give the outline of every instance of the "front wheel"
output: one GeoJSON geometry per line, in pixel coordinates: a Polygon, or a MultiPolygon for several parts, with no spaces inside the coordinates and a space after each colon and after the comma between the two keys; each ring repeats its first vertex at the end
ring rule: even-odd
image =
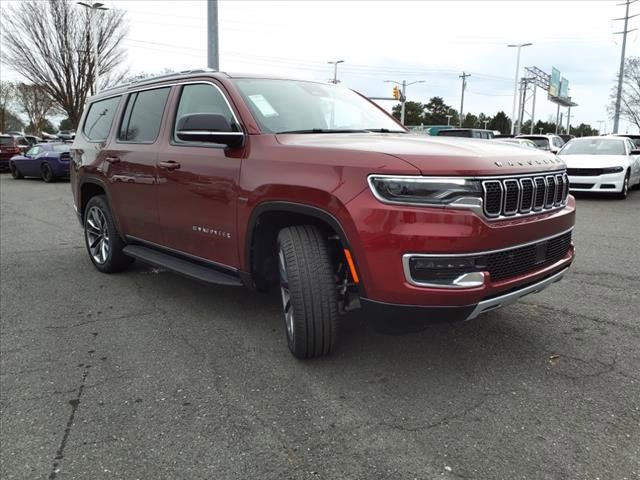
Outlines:
{"type": "Polygon", "coordinates": [[[47,183],[50,183],[54,181],[54,177],[53,172],[49,164],[45,163],[44,163],[41,168],[41,176],[43,180],[47,183]]]}
{"type": "Polygon", "coordinates": [[[111,273],[123,270],[134,260],[123,253],[125,244],[118,233],[105,195],[98,195],[91,198],[87,204],[84,215],[84,230],[86,247],[92,262],[97,269],[104,273],[111,273]]]}
{"type": "Polygon", "coordinates": [[[22,179],[23,177],[23,175],[14,163],[11,163],[10,166],[10,170],[12,178],[17,179],[22,179]]]}
{"type": "Polygon", "coordinates": [[[625,176],[621,190],[617,195],[619,199],[623,199],[623,200],[627,198],[629,189],[630,173],[628,170],[625,176]]]}
{"type": "Polygon", "coordinates": [[[335,347],[338,336],[338,294],[333,273],[333,267],[328,251],[327,241],[318,228],[308,225],[289,227],[281,230],[278,236],[278,260],[282,301],[285,326],[289,349],[297,358],[312,358],[328,354],[335,347]]]}

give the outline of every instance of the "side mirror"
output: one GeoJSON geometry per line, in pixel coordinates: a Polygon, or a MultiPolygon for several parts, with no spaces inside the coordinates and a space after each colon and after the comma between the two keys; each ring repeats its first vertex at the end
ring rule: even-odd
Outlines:
{"type": "Polygon", "coordinates": [[[241,147],[244,141],[244,133],[238,129],[237,125],[230,123],[225,116],[217,114],[199,113],[182,116],[178,121],[176,132],[177,138],[183,141],[200,142],[207,142],[221,144],[231,147],[241,147]]]}

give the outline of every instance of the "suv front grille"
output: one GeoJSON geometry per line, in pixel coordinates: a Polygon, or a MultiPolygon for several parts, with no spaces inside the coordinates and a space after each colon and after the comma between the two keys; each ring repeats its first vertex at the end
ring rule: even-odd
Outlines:
{"type": "Polygon", "coordinates": [[[564,206],[569,190],[568,176],[564,173],[555,173],[547,175],[524,177],[486,180],[482,182],[483,188],[483,206],[485,215],[490,218],[505,217],[528,213],[532,211],[538,212],[564,206]]]}
{"type": "Polygon", "coordinates": [[[523,246],[492,252],[448,257],[444,256],[435,256],[435,261],[428,255],[420,255],[410,256],[408,264],[410,277],[413,282],[425,284],[430,284],[436,281],[453,280],[463,274],[475,271],[484,271],[489,273],[492,281],[498,281],[530,273],[552,265],[565,257],[570,247],[573,232],[569,231],[558,236],[523,246]]]}

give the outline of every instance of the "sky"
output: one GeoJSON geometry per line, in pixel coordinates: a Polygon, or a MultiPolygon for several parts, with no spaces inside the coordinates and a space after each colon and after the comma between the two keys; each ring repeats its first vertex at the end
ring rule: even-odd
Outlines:
{"type": "MultiPolygon", "coordinates": [[[[342,84],[369,96],[391,96],[392,85],[384,80],[423,82],[407,87],[407,100],[425,103],[433,96],[442,96],[446,104],[460,110],[461,72],[468,73],[464,112],[492,114],[502,110],[511,116],[517,50],[506,44],[532,42],[531,46],[522,49],[521,67],[536,66],[549,74],[555,65],[569,81],[569,94],[579,106],[572,109],[572,124],[586,123],[609,130],[612,124],[606,109],[619,67],[622,37],[613,33],[622,30],[623,22],[612,20],[625,14],[620,1],[377,1],[276,1],[220,0],[218,5],[220,71],[271,74],[325,81],[333,76],[332,60],[345,60],[338,68],[338,77],[342,84]]],[[[126,62],[132,73],[201,68],[206,66],[207,8],[205,1],[138,0],[102,0],[108,8],[125,9],[129,27],[126,62]]],[[[555,120],[556,106],[538,89],[535,119],[555,120]]],[[[627,39],[627,56],[640,56],[640,16],[630,21],[630,28],[639,27],[627,39]]],[[[1,66],[2,77],[15,78],[16,74],[1,66]]],[[[620,131],[637,131],[623,120],[620,131]]],[[[640,13],[639,2],[631,6],[631,14],[640,13]]],[[[394,103],[382,101],[381,105],[390,110],[394,103]]]]}

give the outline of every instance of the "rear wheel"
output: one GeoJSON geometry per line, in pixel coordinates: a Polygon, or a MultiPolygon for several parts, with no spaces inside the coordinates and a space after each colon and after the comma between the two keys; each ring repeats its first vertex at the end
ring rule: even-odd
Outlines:
{"type": "Polygon", "coordinates": [[[617,195],[619,199],[625,199],[627,198],[629,189],[630,173],[631,172],[627,171],[624,179],[622,187],[620,193],[617,195]]]}
{"type": "Polygon", "coordinates": [[[297,358],[312,358],[328,354],[336,345],[338,334],[338,294],[333,273],[333,267],[328,251],[327,242],[320,230],[313,226],[306,225],[289,227],[280,231],[278,238],[278,259],[284,320],[289,349],[297,358]]]}
{"type": "Polygon", "coordinates": [[[45,163],[44,163],[41,168],[41,174],[42,178],[45,182],[49,183],[53,182],[54,178],[53,172],[49,164],[45,163]]]}
{"type": "Polygon", "coordinates": [[[11,176],[15,179],[21,179],[23,178],[23,174],[22,174],[14,163],[12,163],[10,164],[10,168],[11,176]]]}
{"type": "Polygon", "coordinates": [[[133,259],[122,252],[125,244],[118,233],[105,195],[96,195],[89,200],[85,209],[84,222],[85,243],[91,260],[95,267],[103,273],[112,273],[122,270],[132,263],[133,259]]]}

